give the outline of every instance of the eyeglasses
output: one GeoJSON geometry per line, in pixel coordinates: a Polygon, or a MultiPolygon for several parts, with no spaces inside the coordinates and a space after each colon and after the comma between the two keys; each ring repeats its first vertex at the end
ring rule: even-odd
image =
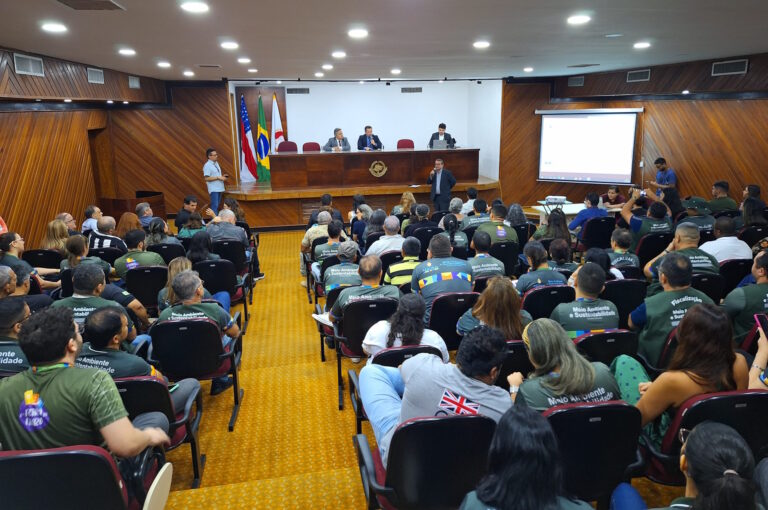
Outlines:
{"type": "Polygon", "coordinates": [[[683,428],[680,428],[678,432],[678,438],[681,445],[685,444],[690,434],[691,430],[683,428]]]}

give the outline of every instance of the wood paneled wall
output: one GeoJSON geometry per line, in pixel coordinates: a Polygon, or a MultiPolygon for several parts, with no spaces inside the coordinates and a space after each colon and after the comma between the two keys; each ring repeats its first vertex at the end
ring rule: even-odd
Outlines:
{"type": "Polygon", "coordinates": [[[224,172],[235,175],[228,97],[226,84],[214,87],[175,87],[171,89],[172,107],[166,108],[110,111],[112,149],[114,154],[114,169],[119,197],[133,197],[136,190],[149,190],[162,191],[166,199],[166,210],[170,212],[178,210],[181,206],[184,195],[193,194],[198,197],[201,206],[208,202],[208,194],[202,175],[202,168],[206,160],[205,152],[208,147],[216,148],[219,155],[219,164],[224,172]]]}
{"type": "Polygon", "coordinates": [[[44,235],[46,223],[54,218],[59,212],[70,212],[77,220],[79,225],[84,220],[83,213],[86,206],[96,200],[89,146],[89,129],[98,129],[106,126],[107,116],[103,110],[86,111],[0,113],[0,213],[10,229],[18,232],[25,238],[27,250],[37,248],[44,235]]]}
{"type": "Polygon", "coordinates": [[[654,159],[662,155],[677,171],[681,195],[710,196],[712,182],[723,179],[729,181],[731,188],[730,196],[739,201],[744,184],[755,183],[768,191],[768,100],[665,101],[620,101],[565,103],[549,103],[549,84],[505,84],[503,91],[500,180],[504,201],[529,205],[548,195],[566,195],[573,201],[580,201],[588,191],[604,191],[605,186],[567,183],[537,182],[540,141],[540,116],[533,114],[536,109],[645,107],[645,112],[639,115],[633,182],[655,178],[654,159]],[[645,161],[645,174],[639,167],[640,157],[645,161]]]}
{"type": "Polygon", "coordinates": [[[44,66],[45,77],[16,74],[13,59],[13,51],[0,49],[0,99],[17,99],[32,100],[36,99],[51,100],[70,98],[74,100],[106,100],[159,103],[166,102],[165,85],[163,81],[140,76],[140,89],[131,89],[128,85],[128,74],[104,68],[104,84],[92,84],[87,81],[87,67],[96,67],[41,56],[44,66]]]}

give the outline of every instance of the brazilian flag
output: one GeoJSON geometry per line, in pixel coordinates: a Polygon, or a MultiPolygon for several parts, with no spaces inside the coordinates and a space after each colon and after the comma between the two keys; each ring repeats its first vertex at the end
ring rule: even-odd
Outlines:
{"type": "Polygon", "coordinates": [[[258,182],[270,182],[271,180],[269,155],[270,151],[270,139],[267,129],[264,110],[261,96],[259,96],[258,105],[258,124],[256,145],[257,151],[257,170],[258,182]]]}

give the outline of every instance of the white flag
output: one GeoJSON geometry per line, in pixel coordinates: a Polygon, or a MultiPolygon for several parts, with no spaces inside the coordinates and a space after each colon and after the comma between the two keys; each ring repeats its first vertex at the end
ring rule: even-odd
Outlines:
{"type": "Polygon", "coordinates": [[[276,97],[276,94],[273,93],[272,111],[271,132],[271,148],[276,153],[279,143],[285,141],[280,114],[276,97]]]}

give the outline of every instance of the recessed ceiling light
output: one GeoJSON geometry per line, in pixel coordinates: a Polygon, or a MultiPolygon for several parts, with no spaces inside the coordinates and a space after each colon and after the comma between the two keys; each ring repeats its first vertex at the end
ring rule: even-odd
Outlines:
{"type": "Polygon", "coordinates": [[[169,62],[165,61],[161,61],[157,63],[157,66],[163,68],[170,68],[171,66],[171,64],[169,62]]]}
{"type": "Polygon", "coordinates": [[[64,99],[64,102],[67,103],[71,103],[72,101],[72,99],[64,99]]]}
{"type": "Polygon", "coordinates": [[[232,41],[225,41],[220,44],[220,46],[224,49],[230,50],[234,50],[238,48],[239,46],[240,45],[236,42],[232,41]]]}
{"type": "Polygon", "coordinates": [[[321,66],[322,68],[323,69],[328,71],[333,69],[333,65],[326,63],[321,66]]]}
{"type": "Polygon", "coordinates": [[[396,75],[400,75],[402,71],[398,68],[394,68],[392,69],[391,70],[391,74],[396,75]]]}
{"type": "Polygon", "coordinates": [[[324,75],[324,73],[322,72],[318,72],[314,73],[314,76],[318,78],[322,78],[324,75]]]}
{"type": "Polygon", "coordinates": [[[280,85],[278,84],[282,84],[282,81],[281,80],[277,80],[276,83],[276,84],[280,85]]]}
{"type": "Polygon", "coordinates": [[[136,51],[134,49],[130,48],[122,48],[118,50],[118,54],[125,56],[132,56],[136,55],[136,51]]]}
{"type": "Polygon", "coordinates": [[[125,105],[129,104],[129,101],[123,101],[124,106],[125,105]]]}
{"type": "Polygon", "coordinates": [[[365,83],[362,79],[361,81],[360,79],[359,84],[364,84],[365,83]]]}
{"type": "Polygon", "coordinates": [[[525,67],[523,70],[524,72],[529,73],[534,71],[534,68],[532,67],[525,67]]]}
{"type": "Polygon", "coordinates": [[[682,93],[683,95],[687,95],[690,94],[690,91],[687,89],[683,90],[682,93]]]}
{"type": "Polygon", "coordinates": [[[490,47],[490,42],[485,40],[478,40],[473,43],[473,46],[477,49],[486,49],[490,47]]]}
{"type": "Polygon", "coordinates": [[[580,25],[585,24],[591,21],[591,17],[587,15],[574,15],[567,18],[567,23],[573,25],[580,25]]]}
{"type": "Polygon", "coordinates": [[[438,80],[438,83],[444,83],[444,80],[438,80]]]}
{"type": "Polygon", "coordinates": [[[191,13],[204,13],[209,11],[209,6],[205,2],[199,1],[187,1],[182,3],[180,7],[184,10],[191,13]]]}
{"type": "Polygon", "coordinates": [[[40,102],[43,100],[40,98],[35,99],[36,102],[40,102]]]}
{"type": "Polygon", "coordinates": [[[612,34],[607,34],[603,36],[606,38],[617,38],[622,37],[625,35],[621,33],[610,33],[612,34]]]}
{"type": "Polygon", "coordinates": [[[237,59],[238,63],[244,64],[248,64],[251,63],[251,59],[247,57],[241,57],[237,59]]]}
{"type": "Polygon", "coordinates": [[[342,59],[346,57],[347,56],[345,52],[341,50],[337,50],[337,51],[332,52],[331,56],[334,58],[338,59],[342,59]]]}
{"type": "Polygon", "coordinates": [[[185,76],[190,77],[194,76],[195,73],[193,71],[187,70],[183,72],[184,77],[185,76]]]}
{"type": "Polygon", "coordinates": [[[107,100],[106,103],[108,104],[112,104],[115,102],[112,100],[107,100]]]}
{"type": "Polygon", "coordinates": [[[637,42],[632,46],[636,49],[646,49],[650,47],[651,46],[650,42],[644,41],[640,41],[642,42],[637,42]]]}
{"type": "Polygon", "coordinates": [[[250,73],[257,73],[258,71],[258,69],[254,68],[249,68],[248,71],[250,73]]]}
{"type": "Polygon", "coordinates": [[[55,22],[47,22],[41,25],[42,30],[52,33],[62,33],[67,32],[67,27],[61,23],[55,22]]]}
{"type": "Polygon", "coordinates": [[[348,36],[355,39],[359,39],[366,38],[368,35],[368,30],[364,28],[355,28],[348,31],[348,36]]]}

